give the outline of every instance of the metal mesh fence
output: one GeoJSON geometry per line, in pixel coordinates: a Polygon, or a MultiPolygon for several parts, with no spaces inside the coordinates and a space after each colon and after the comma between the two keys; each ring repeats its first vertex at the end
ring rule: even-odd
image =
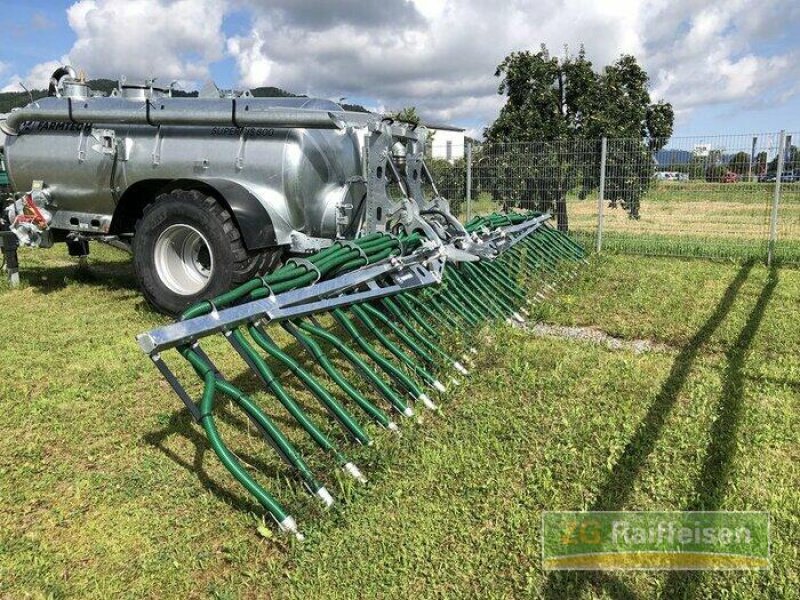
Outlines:
{"type": "Polygon", "coordinates": [[[780,186],[778,207],[776,223],[776,240],[774,251],[776,258],[787,262],[800,263],[800,153],[797,148],[800,144],[800,132],[787,133],[784,147],[785,156],[780,186]]]}
{"type": "Polygon", "coordinates": [[[766,258],[771,246],[773,258],[800,263],[800,154],[797,149],[799,133],[767,133],[734,135],[684,137],[665,140],[624,139],[489,143],[466,145],[432,145],[427,159],[442,195],[450,199],[452,208],[463,217],[506,208],[551,210],[559,227],[587,247],[627,253],[730,258],[766,258]],[[776,193],[778,201],[774,232],[772,214],[776,193]]]}

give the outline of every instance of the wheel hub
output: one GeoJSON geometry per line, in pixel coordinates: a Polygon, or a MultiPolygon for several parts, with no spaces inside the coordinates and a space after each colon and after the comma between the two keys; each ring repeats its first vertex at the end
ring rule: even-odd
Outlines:
{"type": "Polygon", "coordinates": [[[154,248],[154,260],[157,273],[164,285],[174,293],[187,296],[194,295],[200,292],[208,285],[213,272],[214,261],[208,241],[202,233],[190,225],[176,224],[168,227],[159,235],[154,248]]]}

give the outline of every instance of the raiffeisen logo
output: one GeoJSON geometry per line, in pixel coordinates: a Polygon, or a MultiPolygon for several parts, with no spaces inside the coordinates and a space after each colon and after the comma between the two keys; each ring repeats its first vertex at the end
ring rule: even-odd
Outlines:
{"type": "Polygon", "coordinates": [[[544,512],[542,533],[543,568],[555,570],[580,570],[657,569],[693,570],[719,569],[728,570],[769,568],[769,514],[762,512],[544,512]]]}
{"type": "Polygon", "coordinates": [[[720,544],[724,546],[734,543],[750,542],[752,538],[750,529],[744,526],[733,529],[726,527],[703,527],[700,521],[695,521],[693,528],[687,527],[676,521],[660,521],[656,526],[647,528],[638,527],[625,520],[612,522],[612,542],[617,543],[623,543],[627,545],[640,545],[644,546],[666,543],[671,545],[675,543],[686,544],[693,543],[698,544],[702,543],[711,545],[720,544]]]}

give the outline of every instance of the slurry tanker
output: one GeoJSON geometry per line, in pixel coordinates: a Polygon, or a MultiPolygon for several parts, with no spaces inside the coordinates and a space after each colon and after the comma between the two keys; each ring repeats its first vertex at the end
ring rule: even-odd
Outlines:
{"type": "Polygon", "coordinates": [[[548,225],[549,214],[515,212],[476,217],[463,225],[451,214],[424,161],[425,128],[369,113],[347,112],[331,101],[305,98],[254,98],[248,93],[210,91],[197,98],[173,98],[168,88],[122,82],[111,96],[99,97],[67,66],[54,72],[48,96],[11,113],[0,124],[12,192],[0,221],[5,254],[15,261],[15,244],[46,247],[62,240],[74,256],[86,256],[90,240],[105,241],[132,250],[137,279],[146,298],[160,311],[180,315],[176,321],[137,335],[137,343],[202,429],[223,466],[284,530],[303,538],[287,507],[258,481],[224,442],[215,420],[221,396],[243,413],[296,479],[328,507],[336,501],[324,483],[333,479],[315,473],[272,415],[281,412],[331,462],[359,483],[368,479],[350,457],[346,442],[371,445],[375,427],[396,433],[420,411],[435,411],[454,379],[468,376],[480,328],[492,320],[525,321],[526,307],[585,258],[581,247],[548,225]],[[220,334],[256,376],[274,405],[268,410],[223,375],[203,349],[203,340],[220,334]],[[176,357],[187,361],[203,388],[199,398],[193,398],[170,364],[176,357]],[[337,436],[317,422],[319,411],[309,411],[308,400],[318,404],[337,426],[337,436]],[[295,351],[282,346],[277,335],[294,340],[295,351]],[[298,384],[307,391],[304,399],[291,392],[298,384]],[[310,365],[297,359],[296,352],[306,353],[310,365]]]}
{"type": "Polygon", "coordinates": [[[87,255],[89,240],[111,241],[131,248],[137,280],[146,298],[158,309],[173,314],[201,299],[213,296],[268,270],[292,256],[301,257],[340,240],[351,240],[370,233],[421,232],[432,239],[453,234],[466,238],[464,228],[450,215],[447,202],[434,191],[426,201],[422,185],[433,183],[423,159],[425,129],[369,113],[348,112],[332,101],[314,98],[255,98],[248,92],[221,92],[214,88],[199,98],[171,97],[171,89],[122,81],[110,97],[97,94],[67,66],[53,73],[48,96],[10,113],[0,124],[9,178],[17,196],[6,210],[5,221],[24,245],[43,246],[65,241],[72,255],[87,255]]]}

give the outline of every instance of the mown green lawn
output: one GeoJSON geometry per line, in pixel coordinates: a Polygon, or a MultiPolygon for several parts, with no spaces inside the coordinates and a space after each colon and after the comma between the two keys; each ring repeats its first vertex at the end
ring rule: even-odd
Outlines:
{"type": "MultiPolygon", "coordinates": [[[[222,404],[223,433],[241,458],[264,473],[259,479],[292,509],[308,539],[299,545],[261,525],[262,510],[230,479],[176,398],[134,343],[134,335],[165,321],[145,306],[134,288],[127,259],[112,249],[98,248],[88,275],[78,275],[61,250],[22,253],[24,288],[10,291],[0,283],[0,310],[5,326],[0,358],[0,598],[214,597],[337,598],[374,597],[797,598],[800,587],[800,361],[800,271],[749,264],[622,256],[601,256],[534,312],[549,323],[589,325],[621,337],[653,339],[673,349],[638,355],[578,341],[542,338],[504,324],[488,327],[474,340],[480,351],[471,378],[441,400],[442,413],[405,426],[402,439],[372,429],[376,447],[349,450],[371,480],[365,488],[351,486],[282,418],[277,406],[221,342],[206,345],[224,372],[248,390],[298,442],[340,503],[324,514],[235,411],[222,404]],[[551,575],[541,570],[539,528],[543,509],[687,509],[768,510],[772,517],[772,567],[768,572],[572,574],[551,575]]],[[[321,423],[326,421],[308,398],[294,390],[321,423]]]]}

